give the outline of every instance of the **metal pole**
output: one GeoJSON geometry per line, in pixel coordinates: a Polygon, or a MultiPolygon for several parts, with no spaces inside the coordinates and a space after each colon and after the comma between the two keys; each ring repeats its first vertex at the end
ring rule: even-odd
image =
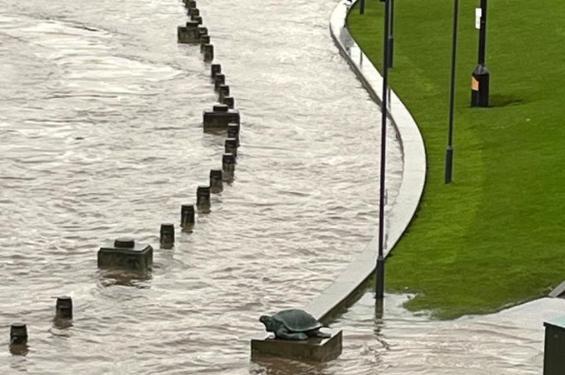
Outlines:
{"type": "Polygon", "coordinates": [[[375,299],[384,299],[384,274],[385,270],[384,247],[384,236],[385,186],[386,162],[386,138],[388,91],[388,65],[390,50],[389,41],[390,19],[390,9],[391,0],[385,0],[384,23],[384,28],[383,39],[384,43],[383,64],[383,80],[381,110],[381,139],[380,172],[379,210],[379,228],[378,255],[376,267],[376,284],[375,299]]]}
{"type": "Polygon", "coordinates": [[[453,21],[452,48],[451,67],[450,88],[449,111],[449,118],[448,141],[446,150],[445,171],[445,183],[448,184],[452,182],[453,162],[453,130],[454,116],[455,94],[456,65],[457,45],[458,26],[459,8],[459,0],[454,0],[453,21]]]}
{"type": "Polygon", "coordinates": [[[390,6],[390,17],[389,38],[389,53],[388,66],[389,68],[393,68],[394,45],[394,10],[395,8],[394,3],[395,5],[394,0],[389,0],[391,1],[390,6]]]}
{"type": "Polygon", "coordinates": [[[489,97],[490,73],[486,66],[486,47],[487,25],[487,12],[488,8],[487,4],[487,0],[480,0],[480,6],[479,35],[478,63],[472,74],[472,81],[471,104],[472,107],[489,107],[489,97]]]}
{"type": "Polygon", "coordinates": [[[479,39],[478,63],[480,65],[485,65],[486,55],[486,43],[487,11],[487,0],[480,0],[481,14],[480,22],[479,39]]]}
{"type": "Polygon", "coordinates": [[[360,5],[359,7],[361,16],[362,15],[364,15],[365,11],[365,0],[360,0],[360,5]]]}

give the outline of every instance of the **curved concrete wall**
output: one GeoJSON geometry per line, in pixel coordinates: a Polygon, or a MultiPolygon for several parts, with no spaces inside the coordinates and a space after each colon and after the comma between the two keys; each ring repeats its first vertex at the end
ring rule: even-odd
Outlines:
{"type": "MultiPolygon", "coordinates": [[[[390,97],[389,118],[400,142],[403,160],[403,173],[399,193],[394,203],[387,210],[387,220],[386,231],[388,247],[385,251],[386,256],[398,241],[408,226],[416,211],[424,188],[426,172],[426,156],[423,140],[417,125],[409,112],[395,93],[391,90],[390,97]]],[[[364,285],[374,272],[376,264],[378,240],[376,236],[364,250],[331,285],[309,304],[305,309],[315,316],[319,320],[325,323],[331,321],[340,310],[350,305],[364,290],[364,285]]],[[[346,18],[350,5],[342,1],[337,6],[331,15],[330,26],[330,32],[338,48],[366,89],[375,102],[381,104],[380,93],[382,89],[382,78],[374,66],[352,38],[345,24],[346,18]]],[[[375,128],[380,127],[380,122],[375,121],[375,128]]]]}

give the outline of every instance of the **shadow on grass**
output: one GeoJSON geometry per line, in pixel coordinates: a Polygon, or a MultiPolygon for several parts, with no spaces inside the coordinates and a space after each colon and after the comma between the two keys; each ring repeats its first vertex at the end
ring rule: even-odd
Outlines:
{"type": "Polygon", "coordinates": [[[503,107],[524,104],[525,102],[523,99],[510,96],[506,95],[491,95],[490,98],[490,103],[489,107],[503,107]]]}

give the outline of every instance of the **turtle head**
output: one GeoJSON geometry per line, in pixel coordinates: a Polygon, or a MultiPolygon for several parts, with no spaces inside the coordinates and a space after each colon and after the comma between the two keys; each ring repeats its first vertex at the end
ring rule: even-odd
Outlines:
{"type": "Polygon", "coordinates": [[[265,326],[267,332],[274,332],[274,323],[272,317],[267,315],[262,315],[259,319],[260,323],[261,321],[265,326]]]}

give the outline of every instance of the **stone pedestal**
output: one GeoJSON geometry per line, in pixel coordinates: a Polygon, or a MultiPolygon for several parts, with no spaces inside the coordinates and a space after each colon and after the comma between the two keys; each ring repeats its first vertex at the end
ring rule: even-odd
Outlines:
{"type": "Polygon", "coordinates": [[[338,358],[342,351],[342,330],[331,330],[331,337],[326,339],[316,338],[310,338],[304,341],[282,340],[269,337],[264,339],[251,339],[251,356],[252,360],[265,356],[277,356],[297,360],[317,362],[325,362],[338,358]]]}
{"type": "Polygon", "coordinates": [[[233,123],[240,124],[240,118],[239,111],[234,109],[229,109],[227,105],[225,105],[226,110],[222,111],[203,111],[203,121],[204,129],[215,128],[220,128],[227,129],[228,124],[233,123]]]}
{"type": "Polygon", "coordinates": [[[116,268],[139,272],[144,272],[148,271],[152,268],[153,260],[153,250],[151,246],[146,244],[139,244],[130,239],[118,239],[114,241],[113,245],[102,246],[98,252],[98,268],[116,268]]]}
{"type": "Polygon", "coordinates": [[[177,31],[178,43],[195,44],[200,43],[200,36],[198,32],[197,25],[194,25],[189,22],[186,27],[182,26],[177,27],[177,31]]]}

